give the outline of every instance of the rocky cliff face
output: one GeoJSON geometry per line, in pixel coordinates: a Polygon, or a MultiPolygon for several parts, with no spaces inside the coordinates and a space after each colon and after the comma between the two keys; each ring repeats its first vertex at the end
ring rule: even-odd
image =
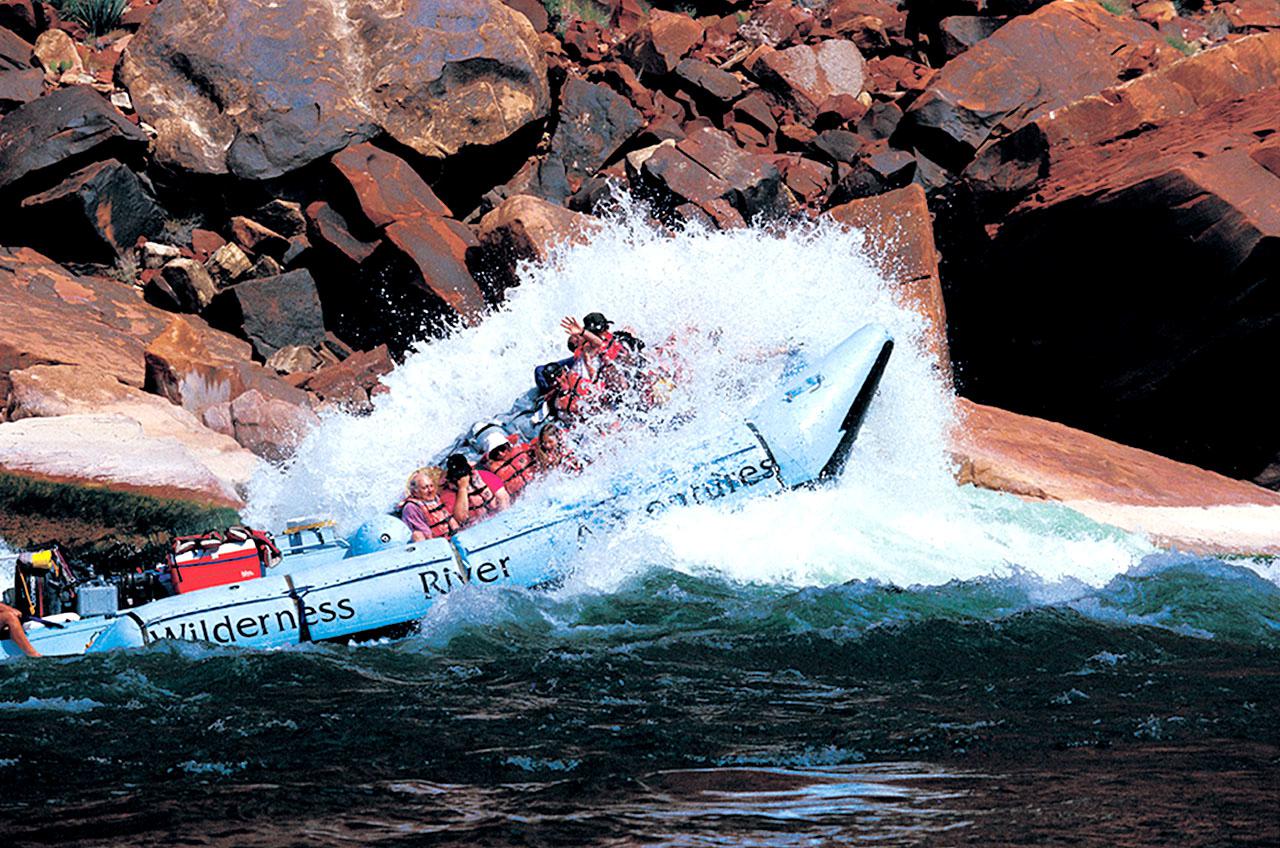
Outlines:
{"type": "Polygon", "coordinates": [[[938,361],[974,399],[1053,418],[1235,476],[1277,484],[1280,438],[1264,417],[1223,414],[1269,390],[1264,363],[1280,341],[1276,244],[1280,234],[1280,18],[1270,3],[1057,0],[1053,2],[928,4],[891,0],[707,0],[694,5],[613,0],[542,4],[536,0],[129,1],[120,20],[97,34],[48,3],[0,3],[0,369],[0,470],[133,486],[110,444],[148,445],[156,485],[232,505],[253,461],[281,459],[325,404],[364,410],[397,357],[421,330],[478,321],[515,281],[513,266],[563,239],[587,237],[602,203],[619,190],[644,199],[659,226],[733,227],[827,214],[895,248],[876,259],[931,325],[938,361]],[[86,445],[78,460],[48,448],[70,439],[86,445]],[[118,433],[91,450],[82,433],[118,433]]]}

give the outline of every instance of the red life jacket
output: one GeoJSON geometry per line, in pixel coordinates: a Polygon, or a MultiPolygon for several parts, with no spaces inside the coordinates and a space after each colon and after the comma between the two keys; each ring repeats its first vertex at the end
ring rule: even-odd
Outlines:
{"type": "Polygon", "coordinates": [[[562,419],[568,419],[583,413],[581,399],[591,394],[594,390],[594,384],[581,375],[571,370],[567,369],[562,371],[556,382],[556,390],[553,401],[553,406],[557,416],[562,419]]]}
{"type": "Polygon", "coordinates": [[[414,503],[421,509],[427,519],[431,538],[445,538],[460,530],[460,525],[449,510],[436,498],[429,501],[413,498],[407,498],[403,504],[414,503]]]}
{"type": "Polygon", "coordinates": [[[603,362],[611,362],[617,359],[627,351],[620,341],[616,339],[612,333],[607,331],[597,334],[605,346],[599,350],[599,355],[603,362]]]}
{"type": "MultiPolygon", "coordinates": [[[[467,524],[469,526],[486,518],[498,511],[496,496],[478,472],[474,471],[470,476],[470,490],[468,494],[468,504],[469,516],[467,524]]],[[[451,489],[456,492],[456,481],[448,484],[451,489]]]]}
{"type": "Polygon", "coordinates": [[[512,449],[504,459],[495,462],[491,460],[489,464],[490,470],[500,478],[508,492],[513,497],[535,478],[537,470],[535,465],[531,444],[518,442],[516,435],[510,437],[512,449]]]}

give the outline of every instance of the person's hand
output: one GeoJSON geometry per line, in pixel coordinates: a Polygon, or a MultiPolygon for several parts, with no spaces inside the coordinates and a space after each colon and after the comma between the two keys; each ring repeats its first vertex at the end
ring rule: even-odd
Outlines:
{"type": "Polygon", "coordinates": [[[561,322],[561,326],[570,337],[583,335],[584,329],[577,319],[567,315],[561,322]]]}
{"type": "Polygon", "coordinates": [[[468,474],[458,478],[457,484],[459,491],[463,491],[469,489],[471,477],[472,475],[468,474]]]}

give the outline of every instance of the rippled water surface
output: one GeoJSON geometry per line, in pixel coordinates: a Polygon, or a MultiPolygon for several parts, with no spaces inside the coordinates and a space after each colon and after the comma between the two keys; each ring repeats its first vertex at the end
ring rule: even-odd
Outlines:
{"type": "Polygon", "coordinates": [[[1158,552],[1149,542],[1057,507],[954,486],[947,449],[953,398],[922,343],[920,324],[870,268],[857,237],[827,229],[656,237],[626,218],[544,266],[529,268],[504,310],[480,326],[423,347],[389,378],[391,391],[368,418],[328,417],[290,464],[256,479],[249,516],[265,527],[297,514],[332,514],[345,530],[392,502],[408,471],[529,382],[529,366],[560,354],[559,316],[600,309],[653,340],[683,327],[690,375],[664,415],[684,422],[681,438],[655,437],[667,422],[579,447],[597,459],[580,479],[547,481],[527,498],[606,491],[616,476],[681,465],[688,440],[713,435],[776,382],[785,355],[820,355],[867,319],[890,326],[900,342],[843,479],[824,489],[791,492],[728,510],[711,503],[624,525],[608,538],[589,540],[559,586],[541,593],[472,585],[449,594],[411,634],[370,644],[325,644],[246,653],[186,643],[76,659],[0,663],[0,823],[15,844],[172,845],[777,845],[889,844],[1273,845],[1280,841],[1280,589],[1274,560],[1221,560],[1158,552]]]}

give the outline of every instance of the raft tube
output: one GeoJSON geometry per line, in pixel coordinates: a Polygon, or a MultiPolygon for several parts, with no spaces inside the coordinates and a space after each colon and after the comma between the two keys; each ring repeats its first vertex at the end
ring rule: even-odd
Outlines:
{"type": "MultiPolygon", "coordinates": [[[[264,578],[161,599],[108,617],[86,618],[59,629],[36,629],[27,633],[38,650],[47,655],[66,655],[142,647],[161,640],[182,640],[256,648],[270,648],[347,637],[421,620],[439,599],[463,587],[501,586],[535,588],[559,581],[586,538],[604,533],[636,513],[655,514],[687,504],[734,501],[812,484],[841,473],[892,352],[893,340],[886,328],[868,324],[821,359],[793,374],[731,431],[705,443],[702,461],[689,468],[619,483],[609,499],[551,506],[525,501],[449,539],[407,543],[407,531],[399,521],[383,516],[360,528],[352,539],[290,554],[264,578]]],[[[0,645],[10,655],[19,653],[7,638],[0,645]]]]}

